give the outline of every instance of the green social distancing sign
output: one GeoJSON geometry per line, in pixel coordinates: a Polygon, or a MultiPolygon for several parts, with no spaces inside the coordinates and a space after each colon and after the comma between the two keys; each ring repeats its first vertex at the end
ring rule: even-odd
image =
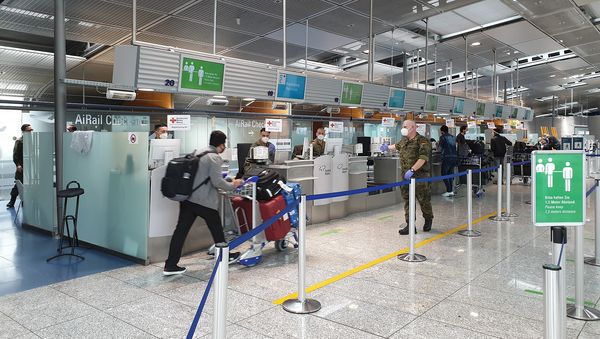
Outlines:
{"type": "Polygon", "coordinates": [[[341,104],[356,105],[361,105],[362,103],[363,88],[363,84],[359,83],[349,82],[343,81],[342,83],[341,104]]]}
{"type": "Polygon", "coordinates": [[[219,94],[223,92],[223,86],[225,67],[224,63],[200,59],[182,55],[180,63],[180,74],[179,89],[184,92],[205,92],[219,94]]]}
{"type": "Polygon", "coordinates": [[[533,151],[531,163],[532,177],[532,215],[534,226],[581,226],[585,224],[585,213],[586,209],[585,202],[586,196],[585,173],[585,155],[583,151],[533,151]]]}

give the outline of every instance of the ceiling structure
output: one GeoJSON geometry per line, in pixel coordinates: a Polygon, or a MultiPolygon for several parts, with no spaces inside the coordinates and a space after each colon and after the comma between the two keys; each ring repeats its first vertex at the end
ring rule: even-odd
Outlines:
{"type": "MultiPolygon", "coordinates": [[[[546,113],[552,106],[552,97],[569,112],[591,111],[600,106],[600,0],[373,0],[375,51],[368,50],[370,0],[287,0],[287,65],[367,81],[368,53],[374,53],[374,81],[387,84],[402,85],[405,79],[408,86],[465,96],[464,71],[468,71],[466,97],[493,100],[492,79],[495,53],[498,90],[496,99],[502,102],[506,83],[507,102],[533,107],[538,115],[546,113]],[[454,78],[451,93],[449,83],[440,80],[454,78]],[[406,55],[407,71],[403,69],[406,55]]],[[[53,0],[0,0],[0,95],[21,95],[42,99],[52,95],[52,58],[51,51],[53,32],[53,0]]],[[[111,82],[114,45],[131,43],[132,19],[132,0],[65,0],[67,42],[69,78],[111,82]]],[[[216,53],[223,55],[278,65],[282,65],[282,0],[218,0],[216,53]]],[[[213,0],[137,0],[137,37],[139,41],[204,52],[212,52],[213,0]]],[[[80,101],[81,91],[70,90],[69,101],[80,101]]],[[[102,95],[88,89],[87,96],[102,95]]]]}

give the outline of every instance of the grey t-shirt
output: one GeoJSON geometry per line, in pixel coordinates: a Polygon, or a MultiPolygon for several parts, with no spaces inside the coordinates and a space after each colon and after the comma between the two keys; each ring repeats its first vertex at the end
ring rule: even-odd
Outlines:
{"type": "Polygon", "coordinates": [[[216,148],[210,145],[209,147],[196,152],[197,155],[207,151],[211,151],[216,153],[209,153],[201,157],[199,164],[198,171],[194,179],[194,187],[197,186],[209,177],[211,178],[207,183],[196,190],[192,194],[187,200],[205,207],[217,210],[219,201],[218,189],[229,191],[234,189],[233,184],[224,179],[221,172],[221,168],[223,161],[221,157],[216,152],[216,148]]]}

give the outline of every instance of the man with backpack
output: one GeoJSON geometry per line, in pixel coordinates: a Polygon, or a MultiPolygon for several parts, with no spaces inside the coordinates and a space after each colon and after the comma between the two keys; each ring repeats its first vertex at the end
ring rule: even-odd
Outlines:
{"type": "MultiPolygon", "coordinates": [[[[220,131],[213,131],[210,136],[209,147],[197,153],[199,158],[197,172],[194,177],[192,192],[186,200],[180,202],[180,210],[177,224],[170,243],[169,254],[163,270],[163,275],[175,275],[184,273],[187,268],[178,266],[185,240],[190,229],[197,217],[204,218],[215,244],[226,242],[218,208],[219,197],[218,189],[230,191],[238,187],[244,182],[240,179],[236,179],[230,182],[223,178],[221,168],[223,161],[219,154],[225,151],[226,135],[220,131]]],[[[237,261],[240,252],[232,252],[229,257],[229,263],[237,261]]]]}

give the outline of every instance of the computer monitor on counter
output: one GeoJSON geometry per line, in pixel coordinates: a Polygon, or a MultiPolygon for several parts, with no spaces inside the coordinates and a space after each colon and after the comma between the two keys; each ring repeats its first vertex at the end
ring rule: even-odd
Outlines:
{"type": "Polygon", "coordinates": [[[180,156],[181,139],[150,139],[149,160],[149,168],[153,169],[162,166],[166,164],[171,160],[180,156]]]}

